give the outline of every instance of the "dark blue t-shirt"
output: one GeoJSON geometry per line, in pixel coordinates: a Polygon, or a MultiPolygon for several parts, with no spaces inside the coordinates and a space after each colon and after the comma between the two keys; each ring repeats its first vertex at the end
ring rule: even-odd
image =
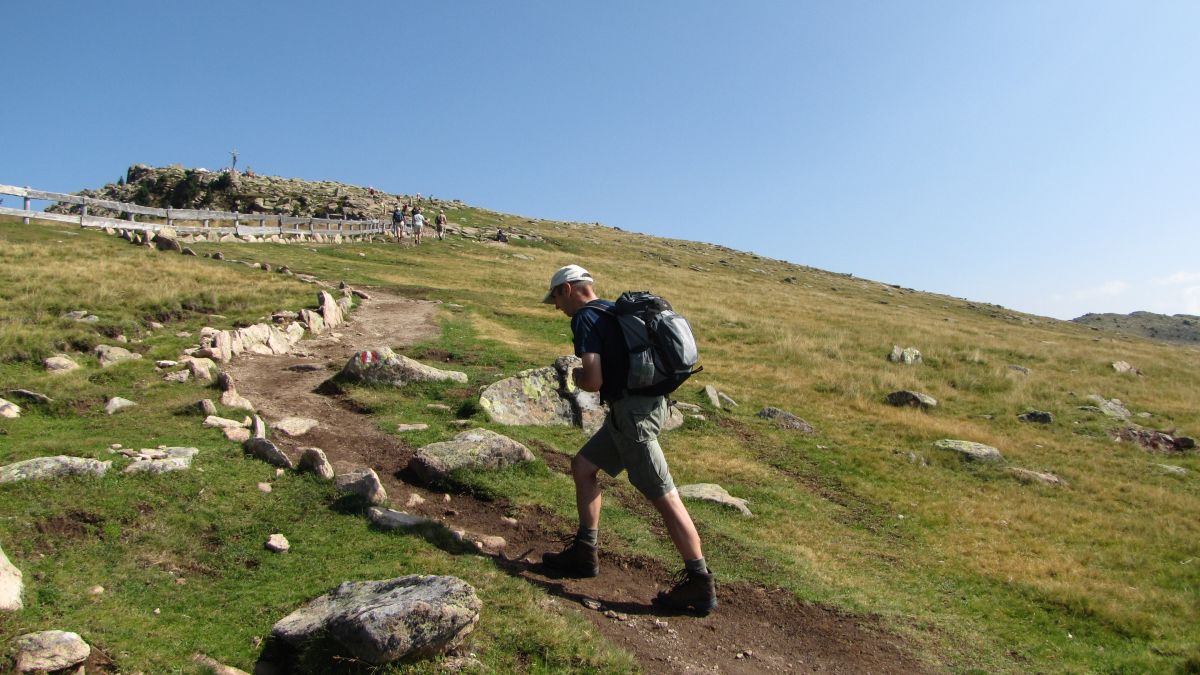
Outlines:
{"type": "Polygon", "coordinates": [[[602,383],[599,393],[602,401],[616,401],[624,396],[629,364],[627,350],[621,329],[615,317],[593,307],[593,305],[600,305],[612,311],[615,303],[605,300],[596,300],[578,311],[572,319],[571,326],[573,331],[575,354],[580,357],[585,353],[596,353],[600,355],[602,383]]]}

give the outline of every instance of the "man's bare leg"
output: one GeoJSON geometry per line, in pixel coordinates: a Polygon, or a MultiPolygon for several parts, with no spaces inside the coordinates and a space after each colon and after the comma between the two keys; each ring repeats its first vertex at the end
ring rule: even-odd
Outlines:
{"type": "Polygon", "coordinates": [[[695,560],[703,558],[700,538],[689,513],[678,495],[678,490],[673,490],[663,496],[653,500],[652,503],[662,517],[667,528],[670,538],[685,561],[695,560]]]}

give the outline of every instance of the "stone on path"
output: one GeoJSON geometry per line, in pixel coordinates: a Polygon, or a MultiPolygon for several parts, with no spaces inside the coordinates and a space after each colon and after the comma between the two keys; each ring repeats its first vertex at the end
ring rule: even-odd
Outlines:
{"type": "Polygon", "coordinates": [[[191,358],[187,360],[187,366],[192,375],[198,380],[206,382],[212,381],[216,365],[211,359],[205,358],[191,358]]]}
{"type": "Polygon", "coordinates": [[[211,399],[204,399],[196,403],[200,411],[207,416],[216,416],[218,411],[214,403],[211,399]]]}
{"type": "Polygon", "coordinates": [[[102,476],[111,468],[112,462],[92,459],[59,455],[50,457],[40,457],[22,461],[0,467],[0,483],[14,482],[24,480],[54,479],[68,476],[83,475],[102,476]]]}
{"type": "Polygon", "coordinates": [[[83,662],[90,656],[91,647],[76,633],[57,630],[48,630],[22,635],[16,639],[16,672],[55,671],[72,667],[83,662]]]}
{"type": "Polygon", "coordinates": [[[193,457],[199,452],[197,448],[191,447],[168,447],[163,449],[164,456],[144,459],[138,458],[122,471],[127,474],[142,473],[159,474],[190,469],[193,457]]]}
{"type": "Polygon", "coordinates": [[[386,346],[372,350],[362,351],[354,355],[340,372],[338,377],[355,382],[382,384],[401,387],[414,382],[431,381],[447,381],[466,383],[468,379],[466,373],[437,369],[396,353],[386,346]]]}
{"type": "Polygon", "coordinates": [[[267,438],[267,426],[259,415],[254,415],[250,425],[250,433],[253,438],[267,438]]]}
{"type": "Polygon", "coordinates": [[[21,571],[9,561],[3,550],[0,548],[0,611],[16,611],[22,609],[23,576],[21,571]]]}
{"type": "Polygon", "coordinates": [[[332,591],[315,599],[278,622],[272,627],[272,636],[296,648],[318,635],[328,635],[359,660],[378,665],[402,659],[425,658],[443,653],[458,645],[476,625],[482,604],[472,587],[460,579],[450,576],[411,575],[388,580],[345,582],[332,591]]]}
{"type": "Polygon", "coordinates": [[[322,449],[315,447],[302,448],[302,454],[299,465],[300,471],[308,471],[316,474],[323,479],[330,480],[334,479],[335,475],[334,470],[322,449]]]}
{"type": "Polygon", "coordinates": [[[334,328],[344,323],[344,318],[342,309],[334,299],[331,294],[326,291],[319,291],[317,299],[319,305],[319,309],[325,324],[329,328],[334,328]]]}
{"type": "Polygon", "coordinates": [[[101,367],[106,368],[124,361],[141,359],[142,355],[138,353],[132,352],[121,347],[106,345],[98,345],[93,349],[94,354],[98,357],[101,367]]]}
{"type": "Polygon", "coordinates": [[[290,545],[285,536],[279,533],[275,533],[270,535],[264,546],[270,551],[278,553],[286,552],[290,549],[290,545]]]}
{"type": "Polygon", "coordinates": [[[776,427],[781,429],[796,430],[806,434],[810,434],[815,433],[814,428],[804,420],[787,411],[772,407],[766,407],[758,413],[759,417],[773,421],[776,427]]]}
{"type": "Polygon", "coordinates": [[[105,410],[106,414],[111,416],[117,412],[126,408],[132,407],[138,404],[134,402],[120,397],[113,397],[106,403],[105,410]]]}
{"type": "Polygon", "coordinates": [[[247,672],[221,663],[210,657],[201,653],[197,653],[192,655],[192,661],[201,667],[210,671],[216,675],[250,675],[247,672]]]}
{"type": "Polygon", "coordinates": [[[891,405],[899,407],[912,407],[922,409],[929,409],[936,408],[938,404],[936,400],[932,396],[919,392],[907,390],[899,390],[891,393],[887,395],[887,402],[891,405]]]}
{"type": "Polygon", "coordinates": [[[251,438],[243,443],[244,450],[253,456],[272,465],[286,469],[293,469],[294,465],[291,459],[272,442],[264,438],[251,438]]]}
{"type": "Polygon", "coordinates": [[[241,422],[234,420],[213,415],[209,415],[203,422],[203,426],[214,428],[243,428],[244,426],[241,422]]]}
{"type": "Polygon", "coordinates": [[[741,498],[734,497],[718,484],[706,483],[679,486],[678,490],[680,497],[709,501],[735,508],[747,517],[753,515],[747,506],[748,500],[741,498]]]}
{"type": "Polygon", "coordinates": [[[60,354],[47,358],[43,361],[43,365],[50,373],[60,374],[68,372],[79,368],[79,365],[67,355],[60,354]]]}
{"type": "Polygon", "coordinates": [[[335,486],[338,491],[344,494],[358,496],[370,504],[375,505],[384,504],[387,500],[387,493],[375,471],[369,468],[362,468],[335,476],[335,486]]]}
{"type": "Polygon", "coordinates": [[[294,417],[288,417],[270,424],[271,428],[290,437],[294,437],[304,435],[314,428],[318,426],[318,421],[314,419],[294,417]]]}
{"type": "Polygon", "coordinates": [[[1022,482],[1034,482],[1056,487],[1065,487],[1067,484],[1065,480],[1052,473],[1035,471],[1018,467],[1008,467],[1008,472],[1022,482]]]}
{"type": "Polygon", "coordinates": [[[368,511],[368,517],[371,523],[384,530],[392,530],[419,526],[433,522],[427,518],[391,509],[378,507],[371,507],[368,511]]]}
{"type": "Polygon", "coordinates": [[[534,460],[533,454],[523,445],[505,436],[486,429],[478,428],[456,434],[453,440],[430,444],[419,449],[408,466],[426,483],[446,481],[453,471],[462,469],[495,470],[534,460]]]}
{"type": "Polygon", "coordinates": [[[13,419],[21,417],[20,416],[21,407],[16,404],[1,398],[0,399],[0,417],[13,419]]]}
{"type": "Polygon", "coordinates": [[[240,427],[227,427],[222,429],[222,432],[227,439],[236,443],[243,443],[251,438],[251,432],[248,428],[240,427]]]}
{"type": "Polygon", "coordinates": [[[223,391],[220,398],[221,404],[228,407],[246,410],[252,412],[256,411],[254,405],[247,399],[243,397],[234,390],[223,391]]]}
{"type": "Polygon", "coordinates": [[[939,448],[957,452],[966,459],[987,462],[1001,462],[1003,458],[999,450],[993,447],[980,443],[962,440],[944,439],[935,442],[934,446],[939,448]]]}
{"type": "Polygon", "coordinates": [[[222,372],[218,374],[216,382],[218,389],[222,392],[236,391],[236,387],[232,377],[228,372],[222,372]]]}
{"type": "Polygon", "coordinates": [[[1053,423],[1053,415],[1049,412],[1034,410],[1030,410],[1017,416],[1018,420],[1026,423],[1049,424],[1053,423]]]}

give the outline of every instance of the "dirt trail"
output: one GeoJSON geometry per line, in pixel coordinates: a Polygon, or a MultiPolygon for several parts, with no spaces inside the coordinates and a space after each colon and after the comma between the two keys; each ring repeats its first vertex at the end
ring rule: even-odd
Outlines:
{"type": "MultiPolygon", "coordinates": [[[[241,393],[252,401],[267,422],[290,416],[317,418],[319,427],[294,440],[275,432],[271,438],[295,459],[299,447],[320,446],[339,472],[359,465],[374,468],[384,482],[393,508],[425,516],[475,535],[501,535],[507,542],[506,550],[492,556],[499,568],[539,586],[588,619],[602,635],[633,653],[647,673],[736,672],[906,673],[927,671],[900,639],[885,632],[873,617],[853,616],[822,606],[797,602],[788,591],[741,584],[720,584],[719,561],[713,561],[718,575],[718,609],[705,618],[679,615],[653,608],[648,601],[658,588],[665,588],[673,572],[656,561],[601,553],[601,576],[591,580],[555,579],[542,575],[534,563],[543,551],[559,548],[558,537],[575,526],[531,509],[518,514],[516,525],[502,520],[512,506],[456,494],[446,504],[443,494],[414,483],[404,470],[416,449],[395,436],[380,432],[376,421],[335,396],[316,393],[315,389],[344,365],[359,350],[386,345],[398,350],[437,333],[434,303],[411,300],[376,289],[367,289],[371,297],[351,314],[349,322],[330,333],[300,342],[293,353],[281,356],[242,355],[226,367],[241,393]],[[427,500],[413,508],[404,506],[412,493],[427,500]],[[602,603],[601,611],[584,608],[586,598],[602,603]]],[[[534,447],[552,469],[565,472],[567,464],[562,455],[534,447]]]]}

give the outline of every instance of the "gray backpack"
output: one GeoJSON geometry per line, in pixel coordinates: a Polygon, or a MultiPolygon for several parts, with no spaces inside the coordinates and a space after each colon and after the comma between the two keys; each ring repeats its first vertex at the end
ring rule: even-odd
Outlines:
{"type": "Polygon", "coordinates": [[[616,318],[622,330],[629,356],[629,371],[625,389],[629,392],[641,395],[665,395],[674,391],[692,375],[700,371],[698,350],[690,325],[684,317],[674,311],[668,301],[648,291],[629,291],[622,294],[611,309],[598,304],[587,305],[616,318]]]}

